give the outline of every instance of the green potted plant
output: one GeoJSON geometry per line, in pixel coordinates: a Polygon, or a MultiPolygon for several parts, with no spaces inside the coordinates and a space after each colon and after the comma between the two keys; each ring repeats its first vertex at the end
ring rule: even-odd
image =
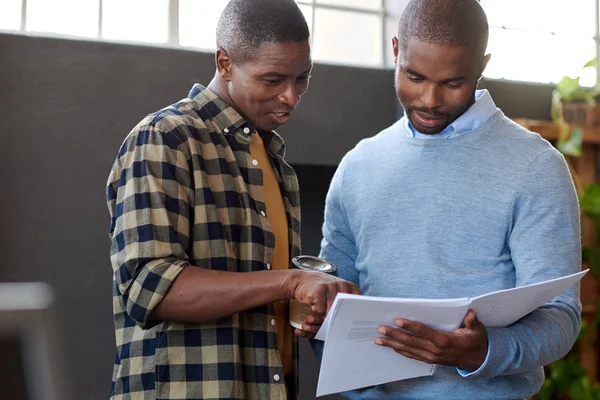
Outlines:
{"type": "MultiPolygon", "coordinates": [[[[595,378],[589,376],[586,370],[580,365],[578,352],[574,351],[546,367],[546,378],[540,391],[534,398],[538,400],[600,400],[600,385],[595,378]]],[[[600,230],[600,184],[595,183],[586,185],[580,198],[580,205],[583,212],[594,220],[596,229],[600,230]]],[[[595,242],[583,248],[582,257],[587,264],[596,280],[600,280],[600,233],[595,242]]],[[[596,312],[590,328],[584,319],[575,345],[578,346],[587,334],[589,329],[591,340],[596,341],[597,328],[600,323],[600,305],[596,307],[596,312]]]]}
{"type": "MultiPolygon", "coordinates": [[[[595,89],[581,87],[580,82],[581,76],[573,78],[565,75],[556,85],[552,95],[551,113],[553,121],[564,122],[579,125],[597,125],[600,121],[600,112],[598,112],[596,105],[596,99],[600,92],[595,89]]],[[[594,68],[598,61],[594,59],[586,63],[583,68],[594,68]]]]}
{"type": "MultiPolygon", "coordinates": [[[[540,391],[534,398],[538,400],[600,400],[600,385],[589,377],[586,370],[579,363],[578,357],[576,353],[571,353],[564,357],[554,362],[546,367],[546,378],[540,391]]],[[[580,342],[586,334],[587,328],[585,322],[581,328],[577,342],[580,342]]]]}
{"type": "MultiPolygon", "coordinates": [[[[586,111],[586,125],[590,120],[590,108],[596,105],[596,98],[600,92],[589,89],[582,89],[579,85],[579,78],[564,77],[556,86],[552,100],[552,119],[559,127],[559,138],[555,144],[557,148],[566,158],[574,180],[579,197],[580,207],[583,213],[593,220],[597,234],[595,242],[587,245],[582,250],[582,259],[587,264],[596,280],[600,282],[600,185],[596,183],[589,184],[583,187],[576,171],[572,168],[570,158],[581,156],[583,140],[581,129],[577,128],[572,131],[568,123],[565,119],[565,111],[569,104],[584,104],[586,111]]],[[[534,398],[541,400],[600,400],[600,386],[594,377],[588,376],[587,372],[579,363],[578,351],[574,351],[546,367],[546,378],[541,390],[534,398]]],[[[575,346],[579,346],[589,330],[589,338],[595,342],[597,330],[600,323],[600,305],[598,305],[590,327],[584,320],[575,346]]],[[[593,60],[586,64],[584,68],[595,66],[597,61],[593,60]]]]}

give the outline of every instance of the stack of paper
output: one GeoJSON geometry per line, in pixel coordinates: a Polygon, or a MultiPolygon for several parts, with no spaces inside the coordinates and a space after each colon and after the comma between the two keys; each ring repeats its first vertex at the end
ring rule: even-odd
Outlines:
{"type": "Polygon", "coordinates": [[[397,317],[418,321],[435,329],[450,332],[459,327],[469,309],[473,309],[481,322],[488,327],[504,327],[510,325],[576,284],[589,270],[567,276],[521,287],[494,292],[473,298],[445,299],[420,299],[388,298],[342,294],[338,294],[316,338],[325,342],[317,391],[318,396],[415,377],[431,375],[435,372],[435,366],[401,356],[390,348],[374,345],[374,339],[380,335],[376,329],[381,325],[395,326],[393,322],[397,317]]]}

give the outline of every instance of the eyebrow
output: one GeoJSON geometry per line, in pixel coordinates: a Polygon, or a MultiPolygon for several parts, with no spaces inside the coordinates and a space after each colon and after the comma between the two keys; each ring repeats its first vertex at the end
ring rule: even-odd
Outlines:
{"type": "MultiPolygon", "coordinates": [[[[453,82],[463,81],[467,80],[467,76],[456,76],[458,77],[454,77],[443,80],[439,82],[443,84],[453,82]]],[[[414,71],[409,68],[403,67],[405,68],[403,68],[406,73],[421,79],[426,79],[426,77],[425,76],[414,71]]]]}
{"type": "MultiPolygon", "coordinates": [[[[277,72],[271,71],[273,72],[268,72],[262,75],[265,77],[285,78],[289,77],[288,76],[277,72]]],[[[312,71],[312,66],[311,68],[301,73],[299,76],[306,75],[310,75],[310,74],[312,71]]]]}

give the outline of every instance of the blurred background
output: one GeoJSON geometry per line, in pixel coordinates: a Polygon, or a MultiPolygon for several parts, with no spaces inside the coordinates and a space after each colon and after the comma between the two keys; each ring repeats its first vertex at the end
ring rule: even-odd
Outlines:
{"type": "MultiPolygon", "coordinates": [[[[109,218],[105,201],[105,185],[109,169],[125,136],[145,115],[185,97],[194,83],[208,84],[214,74],[215,28],[227,0],[0,0],[0,240],[0,282],[44,281],[54,287],[59,344],[66,368],[66,381],[75,400],[108,399],[115,348],[112,323],[111,266],[109,260],[109,218]]],[[[325,194],[340,158],[360,140],[375,134],[402,116],[393,87],[392,37],[396,35],[397,24],[407,0],[298,0],[309,24],[315,65],[310,87],[289,124],[279,130],[287,144],[287,159],[297,170],[301,186],[303,253],[318,255],[325,194]]],[[[593,91],[598,82],[599,0],[481,0],[491,26],[488,52],[493,55],[480,86],[489,89],[497,105],[511,118],[538,121],[551,121],[551,96],[564,76],[577,77],[578,90],[593,91]]],[[[319,365],[305,340],[301,341],[301,399],[314,399],[319,365]]],[[[595,347],[591,347],[590,366],[592,381],[597,380],[595,347]]],[[[594,157],[586,159],[588,169],[594,181],[597,164],[594,157]]],[[[594,129],[587,132],[594,147],[594,129]]]]}

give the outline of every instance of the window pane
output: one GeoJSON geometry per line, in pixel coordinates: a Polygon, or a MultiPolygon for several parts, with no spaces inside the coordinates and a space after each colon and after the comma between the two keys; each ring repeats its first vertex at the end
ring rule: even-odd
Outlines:
{"type": "Polygon", "coordinates": [[[0,29],[13,30],[19,30],[21,23],[22,0],[3,0],[0,6],[0,29]]]}
{"type": "MultiPolygon", "coordinates": [[[[490,38],[488,50],[492,57],[484,75],[490,78],[502,78],[516,80],[546,83],[557,82],[565,75],[577,76],[581,74],[583,65],[595,56],[595,45],[593,39],[585,39],[564,35],[556,35],[519,31],[497,28],[492,28],[490,32],[490,38]]],[[[595,77],[595,72],[590,69],[586,74],[581,84],[593,84],[595,77]]]]}
{"type": "Polygon", "coordinates": [[[308,25],[311,36],[312,36],[312,8],[311,6],[303,5],[299,5],[299,7],[303,14],[305,18],[308,25]]]}
{"type": "Polygon", "coordinates": [[[386,18],[386,35],[384,39],[384,43],[386,54],[386,67],[391,68],[395,67],[394,59],[392,42],[392,38],[397,36],[398,26],[398,20],[395,16],[394,18],[386,18]]]}
{"type": "Polygon", "coordinates": [[[481,4],[486,12],[489,24],[496,27],[503,27],[542,32],[550,32],[580,35],[589,37],[593,37],[595,33],[595,19],[591,16],[595,15],[595,0],[490,0],[481,0],[481,4]]]}
{"type": "Polygon", "coordinates": [[[26,31],[54,33],[78,36],[91,37],[96,37],[98,32],[99,6],[98,0],[28,0],[26,14],[26,31]]]}
{"type": "Polygon", "coordinates": [[[373,10],[377,10],[381,9],[381,0],[316,0],[316,4],[323,4],[340,6],[357,8],[373,10]]]}
{"type": "Polygon", "coordinates": [[[385,1],[386,13],[390,16],[395,16],[397,21],[395,22],[398,22],[400,17],[410,0],[387,0],[385,1]]]}
{"type": "Polygon", "coordinates": [[[382,38],[380,17],[376,15],[363,14],[355,12],[350,12],[321,9],[316,8],[313,45],[313,60],[343,64],[379,67],[382,66],[382,38]]]}
{"type": "Polygon", "coordinates": [[[103,9],[102,36],[107,39],[156,43],[166,43],[168,40],[168,32],[169,0],[155,0],[151,1],[141,0],[103,0],[103,9]]]}
{"type": "MultiPolygon", "coordinates": [[[[216,48],[216,31],[219,18],[229,0],[212,0],[208,3],[196,0],[179,0],[179,41],[182,46],[196,47],[202,49],[214,51],[216,48]],[[198,23],[198,15],[204,15],[202,23],[198,23]]],[[[298,5],[307,21],[310,30],[312,28],[312,7],[305,5],[298,5]]]]}
{"type": "Polygon", "coordinates": [[[208,1],[188,0],[179,0],[180,9],[179,10],[179,39],[181,45],[186,46],[196,47],[209,50],[216,50],[216,30],[220,16],[226,5],[229,0],[212,0],[208,1]],[[203,16],[200,22],[199,16],[203,16]]]}

